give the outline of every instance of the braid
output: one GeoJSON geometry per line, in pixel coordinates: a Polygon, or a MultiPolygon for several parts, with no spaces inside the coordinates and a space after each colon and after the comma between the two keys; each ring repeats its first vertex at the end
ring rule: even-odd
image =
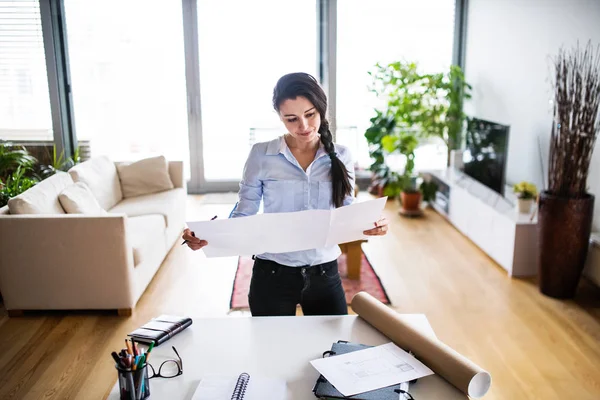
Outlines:
{"type": "Polygon", "coordinates": [[[323,116],[321,124],[319,129],[320,139],[331,160],[332,195],[332,201],[336,208],[342,206],[345,196],[351,194],[352,190],[349,173],[345,165],[337,156],[333,142],[333,138],[329,128],[329,123],[323,116]]]}
{"type": "Polygon", "coordinates": [[[323,116],[321,125],[319,129],[320,139],[324,146],[327,153],[331,156],[332,153],[335,153],[335,148],[334,148],[332,135],[329,129],[329,122],[323,116]]]}

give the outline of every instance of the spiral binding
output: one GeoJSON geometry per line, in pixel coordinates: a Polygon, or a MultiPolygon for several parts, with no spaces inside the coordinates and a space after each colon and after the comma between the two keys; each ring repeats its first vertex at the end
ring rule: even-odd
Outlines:
{"type": "Polygon", "coordinates": [[[250,377],[249,374],[248,374],[244,372],[240,374],[238,378],[232,395],[231,400],[243,400],[249,381],[250,377]]]}

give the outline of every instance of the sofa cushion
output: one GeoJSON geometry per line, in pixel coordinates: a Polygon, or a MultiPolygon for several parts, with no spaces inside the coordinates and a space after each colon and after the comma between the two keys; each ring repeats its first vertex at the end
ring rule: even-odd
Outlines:
{"type": "Polygon", "coordinates": [[[105,215],[108,212],[102,208],[87,185],[83,182],[76,182],[65,188],[59,195],[59,200],[62,206],[67,213],[74,214],[105,215]]]}
{"type": "Polygon", "coordinates": [[[163,156],[148,158],[129,164],[118,164],[117,169],[121,184],[121,187],[124,198],[128,198],[173,189],[174,186],[170,178],[167,159],[163,156]]]}
{"type": "Polygon", "coordinates": [[[167,227],[178,223],[179,219],[177,215],[185,205],[185,193],[184,189],[178,188],[162,192],[123,199],[119,204],[109,210],[109,213],[120,213],[125,214],[130,217],[153,214],[159,214],[163,216],[167,227]]]}
{"type": "Polygon", "coordinates": [[[152,214],[154,215],[148,215],[128,218],[127,227],[127,234],[133,249],[134,266],[141,264],[147,255],[153,254],[154,248],[158,246],[164,248],[165,221],[162,215],[152,214]]]}
{"type": "Polygon", "coordinates": [[[11,214],[64,214],[65,212],[59,201],[58,195],[67,187],[73,184],[73,180],[69,174],[58,170],[54,175],[50,176],[24,192],[8,200],[9,210],[11,214]]]}
{"type": "Polygon", "coordinates": [[[114,163],[104,156],[95,157],[71,168],[69,172],[75,182],[84,182],[90,189],[103,209],[108,210],[117,204],[123,197],[116,167],[114,163]]]}

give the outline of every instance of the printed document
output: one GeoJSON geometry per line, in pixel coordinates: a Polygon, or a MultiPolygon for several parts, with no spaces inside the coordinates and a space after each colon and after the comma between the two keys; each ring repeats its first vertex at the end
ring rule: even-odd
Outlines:
{"type": "Polygon", "coordinates": [[[207,221],[187,221],[188,228],[194,232],[195,236],[208,242],[203,251],[207,257],[246,256],[264,253],[277,253],[297,251],[319,248],[366,238],[362,231],[374,228],[374,223],[380,219],[387,197],[357,203],[331,210],[311,210],[283,213],[267,213],[244,217],[207,221]]]}
{"type": "Polygon", "coordinates": [[[340,392],[345,396],[349,396],[409,381],[434,374],[429,368],[392,342],[386,344],[336,356],[332,356],[311,361],[312,365],[340,392]]]}

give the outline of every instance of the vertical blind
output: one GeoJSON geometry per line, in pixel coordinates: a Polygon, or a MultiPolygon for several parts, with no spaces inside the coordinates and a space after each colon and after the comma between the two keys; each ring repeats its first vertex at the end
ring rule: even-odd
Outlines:
{"type": "Polygon", "coordinates": [[[32,139],[39,140],[52,139],[53,136],[45,58],[39,2],[30,0],[0,0],[0,139],[7,140],[32,139]]]}

